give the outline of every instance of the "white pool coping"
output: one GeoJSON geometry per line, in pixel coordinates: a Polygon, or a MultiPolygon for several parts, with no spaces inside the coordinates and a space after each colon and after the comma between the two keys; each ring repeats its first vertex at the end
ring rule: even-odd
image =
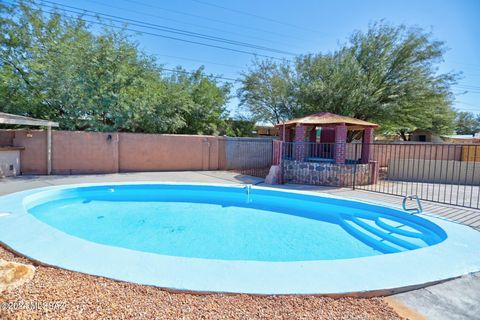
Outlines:
{"type": "MultiPolygon", "coordinates": [[[[239,188],[245,187],[225,184],[149,182],[94,183],[54,186],[27,190],[0,197],[0,212],[8,214],[0,216],[0,242],[24,256],[43,263],[74,271],[130,282],[172,289],[202,292],[219,292],[261,294],[324,294],[328,295],[382,293],[389,293],[457,277],[480,270],[480,233],[469,227],[424,214],[418,215],[441,227],[447,234],[447,238],[439,244],[411,251],[349,259],[281,262],[219,260],[170,256],[138,251],[95,243],[69,235],[37,219],[25,210],[23,203],[25,197],[41,191],[69,188],[106,185],[151,184],[217,186],[239,188]]],[[[286,192],[355,201],[340,197],[314,192],[276,189],[255,186],[252,188],[278,192],[286,192]]],[[[373,205],[379,205],[362,201],[357,201],[373,205]]]]}

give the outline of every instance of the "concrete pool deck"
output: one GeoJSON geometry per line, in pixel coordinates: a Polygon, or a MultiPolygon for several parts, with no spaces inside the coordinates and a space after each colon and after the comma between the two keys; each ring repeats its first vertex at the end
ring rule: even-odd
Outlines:
{"type": "MultiPolygon", "coordinates": [[[[0,195],[28,189],[56,185],[79,183],[112,182],[152,180],[179,182],[194,182],[231,184],[246,183],[258,184],[262,185],[263,180],[228,172],[215,171],[213,172],[167,172],[91,175],[65,176],[25,176],[12,178],[0,179],[0,195]]],[[[471,302],[480,300],[479,294],[480,278],[476,274],[427,288],[397,295],[397,299],[412,307],[420,313],[433,319],[465,319],[480,314],[478,303],[471,302]]],[[[381,203],[400,204],[401,198],[392,196],[382,195],[364,191],[355,191],[348,189],[328,188],[290,185],[280,187],[329,193],[349,198],[381,203]]],[[[424,202],[425,211],[448,217],[454,211],[456,216],[469,216],[471,221],[476,221],[480,214],[477,210],[469,210],[424,202]]]]}

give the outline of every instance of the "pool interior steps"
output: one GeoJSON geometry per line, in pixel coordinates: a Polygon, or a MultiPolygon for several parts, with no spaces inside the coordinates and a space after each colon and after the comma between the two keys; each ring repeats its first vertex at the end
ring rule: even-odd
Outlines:
{"type": "Polygon", "coordinates": [[[421,233],[425,230],[419,226],[415,225],[415,229],[399,221],[376,217],[375,218],[363,217],[351,215],[342,215],[342,221],[341,223],[345,230],[366,244],[383,253],[393,253],[417,249],[426,246],[432,241],[427,234],[421,233]],[[419,232],[413,231],[420,228],[419,232]]]}

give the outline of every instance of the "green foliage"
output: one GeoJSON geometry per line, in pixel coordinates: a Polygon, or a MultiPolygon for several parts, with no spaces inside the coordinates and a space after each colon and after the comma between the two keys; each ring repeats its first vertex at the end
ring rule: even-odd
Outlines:
{"type": "Polygon", "coordinates": [[[293,74],[290,66],[286,63],[277,63],[270,60],[263,61],[255,60],[252,67],[247,73],[243,73],[242,86],[237,93],[240,100],[240,105],[246,108],[253,116],[253,121],[260,121],[270,123],[275,125],[290,118],[296,113],[297,107],[297,100],[294,95],[295,84],[293,74]]]}
{"type": "Polygon", "coordinates": [[[228,119],[225,124],[223,131],[222,129],[222,134],[232,137],[254,137],[255,125],[255,121],[239,117],[241,118],[234,119],[228,119]]]}
{"type": "Polygon", "coordinates": [[[263,120],[270,118],[282,120],[293,115],[305,115],[325,111],[380,123],[382,131],[404,135],[416,129],[426,129],[438,134],[452,133],[455,113],[451,107],[452,97],[450,87],[458,77],[455,73],[439,74],[436,65],[441,60],[445,50],[443,43],[432,39],[432,35],[417,28],[396,27],[381,23],[371,25],[367,32],[355,32],[348,43],[333,53],[301,55],[290,66],[282,64],[281,69],[284,73],[278,72],[280,66],[270,61],[254,62],[254,69],[245,74],[243,80],[244,85],[240,92],[240,97],[246,101],[251,113],[263,120]],[[278,99],[289,102],[286,104],[277,103],[278,99]],[[289,88],[284,91],[277,88],[289,88]]]}
{"type": "Polygon", "coordinates": [[[162,75],[162,69],[153,58],[143,54],[124,32],[106,28],[98,33],[93,33],[81,19],[66,18],[58,14],[45,15],[30,2],[16,9],[0,4],[0,81],[0,111],[54,120],[59,122],[63,130],[121,131],[163,133],[215,134],[223,122],[230,86],[220,85],[201,69],[190,73],[178,67],[178,75],[168,76],[162,75]]]}
{"type": "Polygon", "coordinates": [[[480,132],[480,115],[476,116],[473,113],[469,112],[458,112],[455,119],[455,132],[458,134],[470,135],[474,135],[476,133],[480,132]]]}
{"type": "Polygon", "coordinates": [[[230,85],[226,85],[220,86],[209,78],[204,76],[202,68],[193,73],[185,73],[181,68],[177,68],[178,73],[174,74],[168,79],[168,83],[179,91],[185,93],[189,98],[188,107],[180,110],[179,113],[185,121],[187,125],[178,130],[177,133],[190,134],[213,134],[218,135],[225,123],[226,115],[226,111],[225,104],[230,91],[230,85]]]}

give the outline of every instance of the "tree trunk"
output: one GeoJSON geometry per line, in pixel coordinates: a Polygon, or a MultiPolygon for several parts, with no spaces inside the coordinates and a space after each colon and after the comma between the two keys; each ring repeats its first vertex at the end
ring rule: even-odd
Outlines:
{"type": "Polygon", "coordinates": [[[402,130],[398,132],[400,133],[399,134],[401,138],[403,141],[407,141],[408,139],[406,135],[406,132],[402,130]]]}

